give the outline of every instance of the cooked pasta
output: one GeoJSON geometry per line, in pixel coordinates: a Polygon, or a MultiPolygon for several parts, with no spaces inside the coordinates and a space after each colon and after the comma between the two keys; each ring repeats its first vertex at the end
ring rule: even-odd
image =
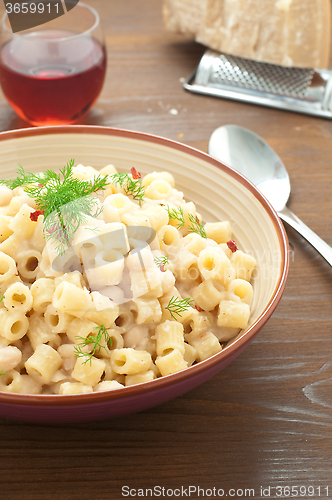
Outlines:
{"type": "MultiPolygon", "coordinates": [[[[47,214],[34,196],[31,186],[38,179],[27,176],[28,182],[11,186],[3,180],[0,189],[0,391],[23,393],[64,395],[118,390],[175,373],[220,352],[226,342],[233,338],[248,325],[253,294],[251,279],[256,263],[252,256],[239,249],[233,242],[230,221],[208,222],[204,224],[193,202],[188,202],[176,188],[173,176],[166,172],[152,172],[143,177],[133,167],[130,174],[119,174],[112,164],[99,171],[79,164],[67,171],[69,180],[80,182],[83,187],[99,181],[102,187],[91,194],[88,201],[96,210],[79,214],[76,220],[71,221],[75,200],[70,200],[70,207],[60,206],[57,213],[47,214]],[[69,234],[70,223],[74,230],[69,234]]],[[[42,196],[47,191],[41,181],[38,185],[42,196]]]]}

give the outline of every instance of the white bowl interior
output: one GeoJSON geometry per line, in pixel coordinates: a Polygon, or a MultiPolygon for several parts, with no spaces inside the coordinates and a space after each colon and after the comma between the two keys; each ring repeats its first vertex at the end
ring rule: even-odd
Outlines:
{"type": "Polygon", "coordinates": [[[234,236],[239,248],[253,255],[257,261],[257,268],[253,279],[254,295],[250,325],[256,322],[270,302],[279,284],[283,260],[280,240],[273,220],[262,204],[248,187],[232,175],[209,162],[208,158],[204,159],[192,153],[181,150],[159,141],[152,141],[147,138],[139,139],[134,136],[108,135],[104,134],[75,132],[35,135],[0,141],[0,169],[2,178],[14,177],[19,164],[27,171],[38,172],[49,168],[58,169],[64,166],[73,157],[76,164],[80,163],[100,168],[111,163],[121,171],[129,171],[133,166],[143,174],[155,171],[166,170],[175,176],[177,189],[183,191],[187,201],[193,201],[206,223],[221,220],[229,220],[234,232],[234,236]]]}

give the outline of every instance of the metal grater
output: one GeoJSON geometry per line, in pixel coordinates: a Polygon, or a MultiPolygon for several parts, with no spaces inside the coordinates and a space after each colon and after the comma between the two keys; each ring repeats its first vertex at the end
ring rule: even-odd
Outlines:
{"type": "Polygon", "coordinates": [[[323,69],[289,68],[267,63],[264,63],[207,50],[203,56],[196,71],[184,84],[184,88],[192,92],[242,101],[282,109],[324,117],[332,119],[332,71],[323,69]]]}

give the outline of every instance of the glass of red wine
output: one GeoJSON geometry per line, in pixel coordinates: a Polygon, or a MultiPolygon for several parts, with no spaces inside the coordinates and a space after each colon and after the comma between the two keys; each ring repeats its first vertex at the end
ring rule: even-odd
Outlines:
{"type": "Polygon", "coordinates": [[[7,14],[4,15],[2,22],[2,33],[0,53],[0,82],[4,95],[16,113],[31,124],[37,126],[72,124],[76,122],[88,112],[98,98],[104,82],[106,70],[106,51],[99,16],[95,9],[81,2],[65,14],[43,25],[16,33],[12,33],[7,14]]]}

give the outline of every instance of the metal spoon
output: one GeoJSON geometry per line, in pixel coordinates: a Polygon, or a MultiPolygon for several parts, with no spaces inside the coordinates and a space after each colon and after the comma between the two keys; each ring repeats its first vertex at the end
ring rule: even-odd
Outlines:
{"type": "Polygon", "coordinates": [[[302,235],[326,260],[332,266],[332,248],[308,227],[286,206],[291,191],[289,176],[283,163],[271,147],[260,137],[248,129],[235,125],[226,125],[215,130],[212,134],[209,143],[209,154],[219,160],[227,164],[238,171],[254,183],[258,189],[262,192],[277,212],[280,218],[286,222],[302,235]]]}

